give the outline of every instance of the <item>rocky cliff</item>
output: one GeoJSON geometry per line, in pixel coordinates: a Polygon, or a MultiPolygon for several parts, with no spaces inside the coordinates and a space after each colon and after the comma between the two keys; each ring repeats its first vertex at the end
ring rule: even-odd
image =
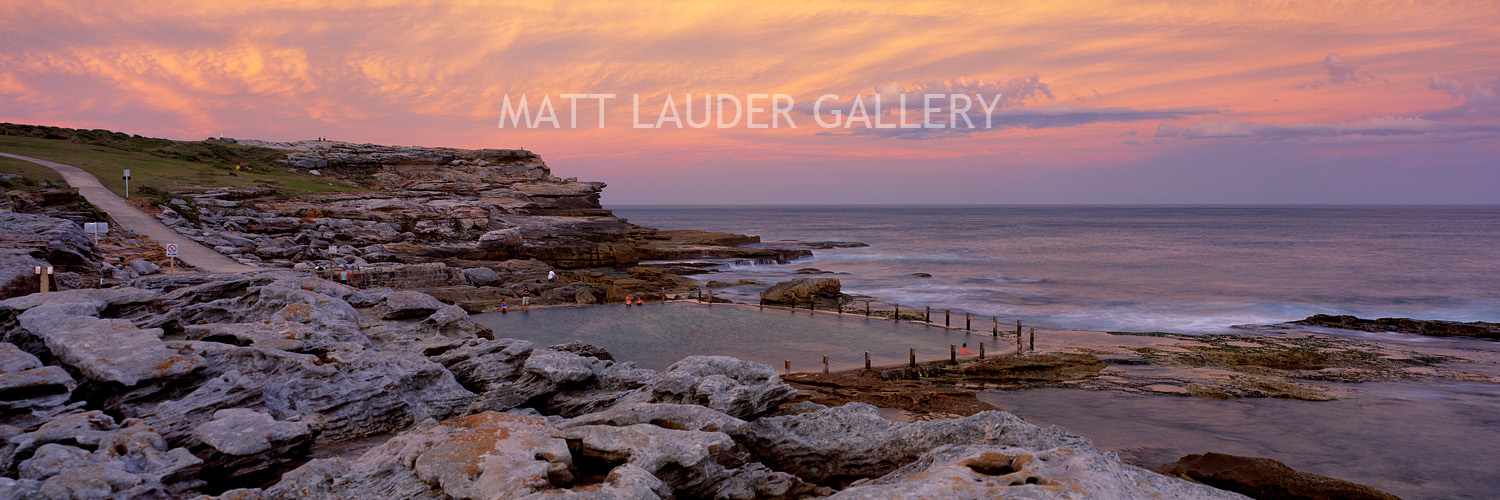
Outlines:
{"type": "Polygon", "coordinates": [[[771,367],[727,357],[690,356],[660,373],[614,360],[597,348],[572,344],[548,348],[497,336],[474,324],[463,311],[419,292],[353,288],[294,272],[269,271],[251,275],[148,277],[121,287],[34,294],[0,302],[0,498],[72,499],[76,498],[367,499],[720,498],[724,499],[859,498],[1244,498],[1126,465],[1080,436],[1028,424],[1009,414],[991,411],[956,419],[903,423],[882,418],[873,406],[855,403],[836,407],[789,402],[795,393],[771,367]]]}
{"type": "Polygon", "coordinates": [[[181,193],[159,205],[162,221],[218,251],[247,264],[268,267],[368,265],[397,262],[497,262],[516,259],[535,259],[560,269],[627,266],[642,260],[701,256],[787,259],[810,254],[804,249],[753,249],[735,247],[758,238],[698,232],[666,233],[628,223],[600,206],[599,196],[606,184],[556,177],[538,155],[522,150],[424,148],[318,141],[279,143],[225,140],[238,143],[283,149],[288,153],[280,168],[303,170],[360,184],[364,190],[282,197],[272,188],[181,193]]]}

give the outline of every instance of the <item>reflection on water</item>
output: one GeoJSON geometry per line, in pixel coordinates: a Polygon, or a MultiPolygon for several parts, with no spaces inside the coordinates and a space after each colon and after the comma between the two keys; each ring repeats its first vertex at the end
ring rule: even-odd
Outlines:
{"type": "MultiPolygon", "coordinates": [[[[687,302],[628,307],[621,305],[578,308],[543,309],[524,312],[474,314],[473,319],[494,331],[497,337],[523,338],[544,346],[578,340],[603,347],[621,361],[636,361],[641,367],[660,370],[689,355],[729,355],[782,368],[784,361],[791,360],[794,371],[821,371],[821,356],[828,355],[832,370],[863,367],[863,353],[869,350],[874,366],[907,363],[909,348],[915,348],[919,362],[947,358],[950,345],[968,343],[976,351],[980,342],[986,342],[993,353],[996,340],[986,333],[966,334],[962,331],[862,317],[768,309],[763,312],[753,307],[720,304],[711,306],[687,302]]],[[[1002,336],[999,343],[1009,345],[1002,336]]]]}
{"type": "Polygon", "coordinates": [[[1099,448],[1116,451],[1127,461],[1153,467],[1192,453],[1216,452],[1278,459],[1297,469],[1370,485],[1406,499],[1495,498],[1500,488],[1500,476],[1494,469],[1500,458],[1500,386],[1457,382],[1428,383],[1378,383],[1347,385],[1358,389],[1357,397],[1326,402],[1267,399],[1218,400],[1065,389],[1049,389],[981,394],[981,399],[1011,411],[1033,423],[1059,427],[1091,438],[1099,448]]]}

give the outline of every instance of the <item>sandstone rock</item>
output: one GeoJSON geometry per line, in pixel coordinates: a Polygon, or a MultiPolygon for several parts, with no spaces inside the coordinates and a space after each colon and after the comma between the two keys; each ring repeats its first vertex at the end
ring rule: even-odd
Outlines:
{"type": "Polygon", "coordinates": [[[406,499],[466,498],[514,499],[571,482],[572,458],[565,440],[552,436],[558,431],[544,417],[487,412],[440,423],[425,424],[370,450],[353,462],[334,459],[315,460],[285,475],[280,483],[262,494],[261,498],[346,499],[357,498],[406,499]]]}
{"type": "Polygon", "coordinates": [[[519,246],[525,241],[520,228],[508,228],[488,232],[482,235],[478,240],[478,246],[482,249],[511,248],[519,246]]]}
{"type": "Polygon", "coordinates": [[[745,435],[749,426],[746,422],[718,411],[701,406],[687,404],[637,403],[635,404],[616,406],[609,409],[572,418],[560,426],[565,429],[579,426],[596,425],[628,426],[647,423],[669,429],[720,432],[733,436],[745,435]]]}
{"type": "Polygon", "coordinates": [[[386,296],[381,318],[388,319],[424,318],[443,308],[444,304],[430,295],[413,291],[396,291],[386,296]]]}
{"type": "Polygon", "coordinates": [[[446,370],[418,355],[369,349],[345,349],[314,355],[251,347],[244,347],[208,342],[179,341],[170,343],[171,347],[206,360],[204,376],[210,377],[190,392],[156,404],[139,403],[121,408],[126,414],[148,419],[173,441],[187,438],[194,428],[223,409],[246,408],[267,413],[279,421],[300,420],[309,423],[328,440],[339,441],[401,430],[422,419],[447,417],[472,402],[476,395],[462,388],[446,370]]]}
{"type": "Polygon", "coordinates": [[[160,267],[150,262],[140,259],[135,259],[126,264],[138,275],[142,276],[154,274],[160,271],[160,267]]]}
{"type": "Polygon", "coordinates": [[[1276,460],[1265,458],[1247,457],[1215,453],[1187,455],[1175,462],[1161,466],[1157,470],[1163,474],[1191,479],[1221,489],[1236,492],[1260,500],[1285,500],[1334,498],[1354,500],[1396,500],[1398,497],[1364,485],[1325,476],[1298,471],[1276,460]]]}
{"type": "Polygon", "coordinates": [[[290,464],[298,462],[308,454],[317,434],[307,423],[277,421],[268,414],[247,409],[235,408],[217,411],[212,420],[195,427],[190,436],[201,445],[189,447],[205,462],[199,476],[218,490],[234,485],[257,485],[274,478],[290,464]]]}
{"type": "MultiPolygon", "coordinates": [[[[148,381],[188,374],[203,362],[202,358],[169,350],[161,340],[162,331],[158,329],[140,329],[127,320],[97,318],[106,305],[103,301],[85,300],[47,305],[30,308],[18,316],[19,327],[30,335],[42,340],[50,353],[63,363],[76,369],[91,380],[129,387],[148,381]]],[[[55,295],[82,292],[82,290],[59,292],[55,295]]]]}
{"type": "Polygon", "coordinates": [[[481,331],[488,331],[471,320],[468,314],[462,307],[455,305],[446,305],[423,320],[421,326],[432,330],[444,336],[456,338],[477,337],[481,331]]]}
{"type": "Polygon", "coordinates": [[[777,283],[761,293],[761,301],[770,304],[784,304],[796,301],[804,303],[815,298],[835,298],[839,296],[841,288],[840,280],[833,278],[797,278],[785,282],[777,283]]]}
{"type": "Polygon", "coordinates": [[[220,453],[238,456],[258,454],[275,447],[279,443],[301,439],[310,439],[312,432],[307,424],[298,422],[278,422],[267,414],[247,409],[236,408],[217,411],[212,420],[196,427],[192,432],[192,436],[220,453]]]}
{"type": "Polygon", "coordinates": [[[494,286],[502,282],[501,276],[492,269],[483,267],[464,269],[463,273],[470,285],[479,286],[494,286]]]}
{"type": "Polygon", "coordinates": [[[589,357],[606,361],[613,361],[614,357],[607,351],[603,348],[577,340],[574,340],[567,343],[550,346],[548,349],[563,352],[568,352],[582,356],[589,357]]]}
{"type": "Polygon", "coordinates": [[[1092,449],[1091,441],[1053,428],[1042,429],[1027,423],[1008,413],[988,411],[963,418],[902,423],[883,418],[874,406],[861,403],[850,403],[845,405],[797,415],[768,417],[752,422],[746,445],[770,467],[791,473],[807,481],[838,484],[858,479],[879,477],[914,461],[925,451],[944,444],[966,444],[1014,447],[1036,450],[1064,447],[1075,449],[1092,449]]]}
{"type": "Polygon", "coordinates": [[[127,498],[160,497],[202,485],[194,473],[201,462],[184,448],[169,448],[163,438],[142,420],[128,419],[121,425],[116,425],[113,419],[99,412],[90,412],[53,420],[35,432],[14,436],[11,441],[18,446],[5,465],[7,469],[13,465],[25,479],[41,481],[36,493],[39,498],[127,498]]]}
{"type": "Polygon", "coordinates": [[[1200,484],[1174,479],[1121,463],[1111,455],[1086,447],[1058,447],[1038,450],[999,446],[942,445],[924,453],[913,462],[877,479],[861,482],[830,497],[834,500],[902,500],[914,498],[949,500],[990,498],[1027,499],[1115,498],[1147,498],[1197,500],[1243,500],[1242,496],[1200,484]]]}
{"type": "Polygon", "coordinates": [[[32,239],[43,243],[38,254],[34,256],[64,270],[91,271],[100,257],[91,237],[85,235],[80,224],[71,221],[42,215],[11,212],[0,212],[0,234],[5,234],[32,239]]]}
{"type": "Polygon", "coordinates": [[[652,389],[653,402],[699,404],[741,419],[761,414],[793,398],[797,391],[780,380],[777,371],[770,366],[723,356],[691,356],[674,364],[667,369],[652,389]]]}

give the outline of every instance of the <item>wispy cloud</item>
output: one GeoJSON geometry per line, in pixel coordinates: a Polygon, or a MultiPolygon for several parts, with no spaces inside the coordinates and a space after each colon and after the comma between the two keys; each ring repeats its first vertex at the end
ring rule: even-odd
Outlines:
{"type": "Polygon", "coordinates": [[[1396,138],[1411,138],[1435,141],[1447,141],[1500,137],[1500,124],[1482,123],[1477,124],[1445,123],[1422,118],[1385,116],[1368,118],[1353,122],[1275,124],[1228,120],[1206,121],[1188,126],[1179,130],[1159,126],[1158,136],[1179,136],[1190,139],[1251,138],[1278,140],[1326,141],[1333,140],[1345,142],[1379,140],[1387,141],[1396,138]]]}

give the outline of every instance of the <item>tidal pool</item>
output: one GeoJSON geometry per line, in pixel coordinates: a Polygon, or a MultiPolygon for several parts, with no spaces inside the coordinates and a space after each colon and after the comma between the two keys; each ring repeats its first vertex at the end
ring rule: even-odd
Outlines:
{"type": "Polygon", "coordinates": [[[726,355],[767,364],[781,370],[789,360],[795,372],[821,371],[822,356],[827,355],[833,371],[863,367],[863,353],[869,351],[874,366],[898,365],[908,362],[908,349],[915,347],[918,361],[947,359],[950,345],[968,344],[977,353],[979,342],[985,342],[989,352],[1013,353],[1013,337],[992,338],[988,331],[971,333],[921,324],[855,316],[768,309],[762,311],[753,306],[723,304],[707,305],[689,302],[670,302],[631,307],[620,305],[539,309],[527,312],[491,313],[473,315],[476,322],[494,330],[496,336],[531,340],[542,347],[577,340],[603,347],[621,361],[633,361],[643,368],[662,370],[684,357],[694,355],[726,355]],[[995,349],[998,342],[1006,348],[995,349]]]}
{"type": "Polygon", "coordinates": [[[1356,390],[1355,397],[1321,402],[1274,399],[1242,399],[1226,401],[1200,398],[1067,389],[1050,389],[981,393],[980,399],[1004,408],[1037,425],[1053,425],[1091,438],[1100,449],[1115,451],[1128,462],[1152,467],[1175,460],[1186,454],[1212,452],[1273,458],[1297,469],[1370,485],[1408,500],[1465,498],[1494,499],[1500,491],[1500,475],[1495,468],[1500,461],[1500,386],[1476,382],[1419,382],[1343,384],[1356,390]]]}

